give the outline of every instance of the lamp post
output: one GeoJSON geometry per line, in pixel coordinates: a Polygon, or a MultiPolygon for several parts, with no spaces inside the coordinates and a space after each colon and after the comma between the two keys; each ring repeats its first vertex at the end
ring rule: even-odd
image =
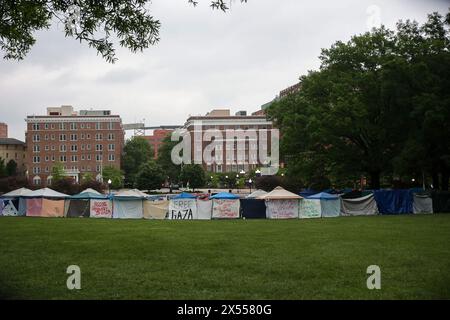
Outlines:
{"type": "Polygon", "coordinates": [[[261,172],[258,168],[255,172],[255,173],[258,178],[261,174],[261,172]]]}
{"type": "Polygon", "coordinates": [[[248,180],[248,181],[250,188],[250,195],[252,191],[252,182],[253,182],[251,178],[248,180]]]}
{"type": "Polygon", "coordinates": [[[108,179],[107,184],[108,182],[108,194],[110,194],[111,187],[112,181],[111,179],[108,179]]]}

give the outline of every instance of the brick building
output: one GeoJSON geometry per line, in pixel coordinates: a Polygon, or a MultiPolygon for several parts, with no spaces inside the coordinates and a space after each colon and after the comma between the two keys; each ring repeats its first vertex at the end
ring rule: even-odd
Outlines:
{"type": "Polygon", "coordinates": [[[174,130],[166,129],[154,129],[152,135],[144,136],[145,139],[149,142],[152,147],[154,151],[154,158],[157,159],[158,155],[158,150],[162,144],[165,137],[169,136],[173,131],[174,130]]]}
{"type": "Polygon", "coordinates": [[[35,185],[44,186],[51,183],[51,174],[53,166],[58,162],[63,165],[67,176],[72,177],[79,182],[83,174],[90,173],[98,180],[102,180],[102,171],[104,167],[112,166],[120,169],[121,161],[121,155],[124,143],[124,133],[120,116],[111,114],[110,110],[82,110],[78,112],[74,111],[72,106],[63,106],[54,108],[47,108],[47,115],[35,116],[26,116],[27,130],[25,135],[27,151],[26,162],[30,182],[35,185]]]}
{"type": "MultiPolygon", "coordinates": [[[[241,170],[248,171],[261,167],[258,157],[260,145],[259,143],[260,136],[252,137],[246,136],[242,138],[237,137],[228,139],[226,130],[239,130],[246,131],[253,128],[256,132],[261,129],[268,130],[273,129],[272,122],[266,119],[265,115],[249,115],[244,111],[240,111],[234,115],[230,115],[230,110],[226,109],[216,109],[203,116],[190,116],[183,127],[191,134],[191,153],[192,161],[194,161],[196,152],[202,154],[207,146],[211,144],[211,141],[202,141],[201,145],[195,143],[195,132],[200,133],[203,137],[207,130],[211,129],[220,132],[222,136],[222,140],[213,139],[219,146],[212,152],[213,156],[212,161],[208,161],[202,158],[202,164],[205,170],[212,172],[240,172],[241,170]],[[244,147],[245,152],[238,154],[238,149],[244,147]]],[[[261,144],[263,148],[270,150],[270,144],[271,134],[269,130],[267,136],[268,141],[267,144],[261,144]]]]}
{"type": "Polygon", "coordinates": [[[19,140],[12,138],[0,138],[0,159],[4,160],[5,166],[9,161],[14,160],[17,165],[17,172],[18,176],[24,176],[26,171],[25,161],[26,155],[26,147],[25,143],[19,140]]]}
{"type": "Polygon", "coordinates": [[[0,138],[8,138],[8,127],[6,123],[0,123],[0,138]]]}

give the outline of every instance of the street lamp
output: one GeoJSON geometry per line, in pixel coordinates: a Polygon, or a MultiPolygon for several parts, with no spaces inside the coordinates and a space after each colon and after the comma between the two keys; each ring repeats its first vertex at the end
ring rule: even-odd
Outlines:
{"type": "Polygon", "coordinates": [[[108,184],[108,193],[110,193],[111,183],[112,185],[112,180],[110,179],[109,178],[107,182],[108,184]]]}
{"type": "Polygon", "coordinates": [[[261,172],[258,168],[255,172],[255,173],[258,178],[261,174],[261,172]]]}
{"type": "Polygon", "coordinates": [[[248,180],[248,181],[250,188],[250,192],[251,194],[252,186],[252,182],[253,182],[251,178],[248,180]]]}

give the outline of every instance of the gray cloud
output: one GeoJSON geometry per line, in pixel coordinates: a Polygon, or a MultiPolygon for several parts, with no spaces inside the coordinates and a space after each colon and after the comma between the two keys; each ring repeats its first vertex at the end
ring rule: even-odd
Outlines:
{"type": "Polygon", "coordinates": [[[427,13],[434,11],[447,12],[447,1],[388,0],[372,1],[347,0],[343,1],[251,0],[245,5],[233,3],[232,10],[225,14],[210,10],[206,0],[200,1],[200,6],[195,9],[182,1],[155,0],[150,7],[152,14],[162,21],[161,42],[143,53],[133,54],[122,48],[117,48],[118,63],[112,65],[107,63],[92,49],[70,38],[65,38],[61,26],[56,25],[48,31],[37,33],[37,42],[24,62],[0,61],[0,108],[3,112],[0,120],[9,123],[11,136],[24,140],[25,118],[27,114],[43,114],[47,106],[71,104],[76,108],[107,108],[123,117],[124,122],[140,121],[145,118],[148,125],[171,124],[182,124],[189,114],[202,114],[214,107],[229,107],[234,111],[241,110],[256,111],[264,103],[271,100],[280,90],[295,83],[300,75],[319,66],[318,56],[322,48],[329,46],[338,40],[347,41],[352,35],[367,31],[367,8],[371,5],[380,6],[382,23],[393,29],[397,20],[409,18],[424,21],[427,13]]]}

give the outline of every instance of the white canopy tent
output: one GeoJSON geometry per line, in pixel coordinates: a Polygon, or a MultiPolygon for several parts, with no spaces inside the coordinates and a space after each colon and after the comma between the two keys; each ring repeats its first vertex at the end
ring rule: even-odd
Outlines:
{"type": "Polygon", "coordinates": [[[298,218],[299,214],[299,200],[303,198],[298,195],[290,192],[279,186],[270,192],[264,195],[259,197],[259,199],[264,199],[266,204],[266,217],[270,219],[291,219],[298,218]]]}

